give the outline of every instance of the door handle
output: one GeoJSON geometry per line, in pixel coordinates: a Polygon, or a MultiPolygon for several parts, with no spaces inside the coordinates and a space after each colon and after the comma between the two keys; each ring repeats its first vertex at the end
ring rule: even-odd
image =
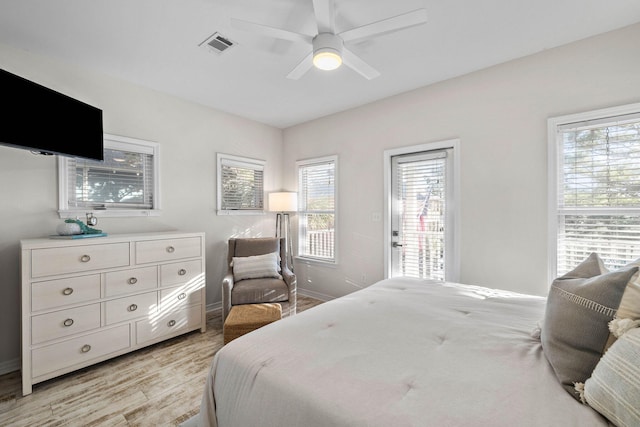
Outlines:
{"type": "Polygon", "coordinates": [[[393,242],[392,245],[395,248],[400,247],[404,246],[403,245],[397,242],[393,242]]]}

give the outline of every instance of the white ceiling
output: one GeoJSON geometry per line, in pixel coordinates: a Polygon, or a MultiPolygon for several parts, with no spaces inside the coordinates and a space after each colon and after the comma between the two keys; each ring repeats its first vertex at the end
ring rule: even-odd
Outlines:
{"type": "Polygon", "coordinates": [[[420,8],[427,9],[427,24],[347,45],[351,50],[381,73],[380,77],[369,81],[344,66],[335,71],[325,72],[313,69],[299,80],[290,80],[285,77],[311,49],[305,44],[264,38],[232,28],[231,17],[314,35],[316,31],[311,0],[0,0],[0,43],[53,57],[167,93],[274,126],[283,128],[507,61],[632,24],[640,21],[640,0],[335,0],[336,28],[338,32],[420,8]],[[198,45],[216,31],[238,43],[223,54],[212,53],[198,45]]]}

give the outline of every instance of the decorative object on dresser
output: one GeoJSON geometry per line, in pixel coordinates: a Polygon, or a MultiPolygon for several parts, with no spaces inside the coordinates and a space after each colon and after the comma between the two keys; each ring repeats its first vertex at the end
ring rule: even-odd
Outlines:
{"type": "Polygon", "coordinates": [[[206,330],[205,289],[205,233],[166,233],[114,235],[98,239],[76,240],[31,239],[21,241],[22,295],[22,383],[24,395],[30,394],[35,384],[196,329],[206,330]]]}
{"type": "MultiPolygon", "coordinates": [[[[106,237],[108,233],[103,233],[102,230],[92,228],[84,224],[81,220],[66,219],[64,223],[59,225],[56,229],[57,235],[51,235],[50,238],[59,239],[76,239],[98,237],[106,237]]],[[[92,214],[87,214],[87,220],[92,222],[94,226],[97,222],[97,218],[92,216],[92,214]]]]}

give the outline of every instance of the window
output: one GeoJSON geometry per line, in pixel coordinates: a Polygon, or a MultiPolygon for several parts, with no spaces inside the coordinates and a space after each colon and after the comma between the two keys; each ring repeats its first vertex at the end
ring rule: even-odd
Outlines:
{"type": "Polygon", "coordinates": [[[264,209],[264,161],[222,154],[218,153],[217,158],[218,198],[217,202],[218,214],[249,214],[262,213],[264,209]]]}
{"type": "Polygon", "coordinates": [[[58,160],[60,217],[75,217],[91,211],[100,216],[130,216],[158,214],[159,206],[159,147],[156,143],[130,138],[104,134],[104,162],[59,156],[58,160]]]}
{"type": "Polygon", "coordinates": [[[332,263],[336,263],[336,249],[335,244],[336,238],[337,156],[322,158],[297,162],[298,169],[299,209],[299,227],[298,254],[302,258],[332,263]]]}
{"type": "Polygon", "coordinates": [[[550,144],[550,195],[552,238],[550,249],[551,279],[571,270],[592,252],[598,252],[608,269],[617,269],[640,256],[640,104],[557,118],[549,120],[550,144]]]}

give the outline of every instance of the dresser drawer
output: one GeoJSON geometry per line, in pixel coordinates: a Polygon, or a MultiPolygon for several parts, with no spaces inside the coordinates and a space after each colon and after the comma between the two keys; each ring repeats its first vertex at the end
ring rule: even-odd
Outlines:
{"type": "Polygon", "coordinates": [[[67,368],[79,364],[88,364],[92,360],[130,347],[130,326],[127,324],[113,328],[104,330],[81,337],[75,338],[48,346],[32,350],[32,377],[37,377],[61,369],[67,368]]]}
{"type": "Polygon", "coordinates": [[[129,265],[129,243],[113,243],[111,244],[101,244],[38,249],[31,251],[32,262],[31,267],[33,278],[52,275],[87,271],[91,270],[107,268],[121,267],[129,265]]]}
{"type": "Polygon", "coordinates": [[[158,270],[156,266],[121,271],[105,273],[105,291],[107,297],[156,288],[158,284],[158,270]]]}
{"type": "Polygon", "coordinates": [[[198,304],[202,301],[201,292],[202,286],[182,286],[180,287],[169,288],[161,290],[160,295],[160,305],[161,309],[170,309],[187,305],[198,304]]]}
{"type": "Polygon", "coordinates": [[[36,311],[89,301],[100,299],[100,275],[98,274],[84,276],[31,283],[31,301],[32,311],[36,311]]]}
{"type": "Polygon", "coordinates": [[[108,301],[105,303],[106,323],[108,325],[141,317],[146,317],[157,312],[157,300],[158,296],[156,291],[108,301]]]}
{"type": "Polygon", "coordinates": [[[38,344],[47,341],[99,328],[100,326],[100,303],[90,305],[34,316],[32,318],[32,344],[38,344]]]}
{"type": "Polygon", "coordinates": [[[196,329],[201,326],[201,306],[193,306],[164,314],[154,319],[143,320],[136,322],[137,344],[141,344],[145,342],[155,340],[165,335],[172,335],[182,333],[191,330],[196,329]]]}
{"type": "Polygon", "coordinates": [[[142,241],[136,242],[135,246],[136,262],[139,264],[154,262],[161,262],[188,258],[199,257],[202,255],[202,242],[200,237],[190,237],[186,238],[182,238],[142,241]]]}
{"type": "Polygon", "coordinates": [[[161,286],[167,286],[187,283],[195,279],[199,281],[201,286],[204,286],[204,278],[202,266],[202,261],[200,259],[196,260],[165,264],[160,266],[160,280],[161,286]]]}

